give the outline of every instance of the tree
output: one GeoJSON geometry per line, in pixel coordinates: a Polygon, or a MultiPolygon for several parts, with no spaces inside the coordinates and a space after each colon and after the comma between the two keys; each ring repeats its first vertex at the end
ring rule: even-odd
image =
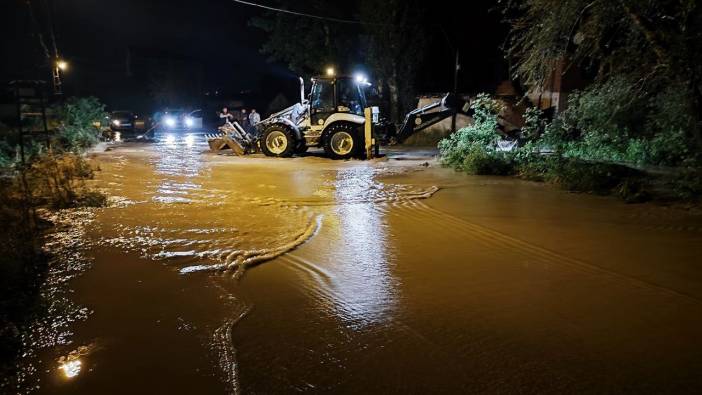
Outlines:
{"type": "MultiPolygon", "coordinates": [[[[280,13],[268,13],[263,17],[252,19],[250,24],[267,32],[269,38],[260,51],[271,56],[269,60],[285,62],[292,72],[307,77],[321,73],[327,67],[332,65],[342,72],[352,71],[356,65],[363,64],[371,70],[376,85],[389,103],[392,122],[399,122],[402,115],[414,105],[414,84],[418,68],[422,63],[426,39],[421,16],[421,7],[418,1],[387,0],[360,0],[360,23],[346,23],[332,20],[311,18],[280,13]]],[[[318,14],[317,10],[325,10],[324,16],[343,15],[354,15],[348,4],[338,10],[333,3],[313,0],[310,7],[311,13],[318,14]]]]}
{"type": "Polygon", "coordinates": [[[390,117],[392,122],[397,123],[402,120],[402,115],[414,106],[414,86],[418,68],[421,64],[426,46],[426,34],[421,16],[422,7],[418,1],[388,0],[361,0],[361,20],[364,24],[364,34],[363,43],[368,64],[376,77],[377,84],[382,92],[387,89],[390,108],[390,117]]]}
{"type": "MultiPolygon", "coordinates": [[[[514,73],[525,83],[532,86],[541,84],[554,68],[556,62],[566,59],[592,74],[597,83],[595,87],[605,94],[611,83],[625,84],[629,99],[649,104],[631,108],[629,101],[611,103],[607,108],[613,118],[623,111],[637,111],[646,120],[661,114],[683,120],[689,141],[696,145],[699,152],[702,148],[702,13],[697,0],[501,0],[512,29],[507,45],[507,55],[514,60],[514,73]],[[674,114],[670,114],[672,96],[681,101],[672,106],[674,114]]],[[[634,133],[647,133],[640,126],[634,133]]],[[[623,130],[630,125],[621,125],[623,130]]]]}
{"type": "MultiPolygon", "coordinates": [[[[358,50],[358,26],[340,23],[322,19],[316,19],[277,12],[267,12],[264,16],[252,18],[249,24],[268,33],[268,38],[261,48],[261,52],[270,56],[269,61],[277,61],[285,63],[291,71],[306,78],[323,73],[327,67],[334,66],[341,70],[348,68],[353,62],[353,58],[357,56],[358,50]]],[[[319,0],[310,1],[310,10],[325,10],[325,15],[348,14],[348,9],[337,10],[335,4],[319,0]]]]}

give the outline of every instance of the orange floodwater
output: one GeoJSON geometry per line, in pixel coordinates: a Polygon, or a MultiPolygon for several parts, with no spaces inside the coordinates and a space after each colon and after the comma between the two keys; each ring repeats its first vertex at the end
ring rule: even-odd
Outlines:
{"type": "Polygon", "coordinates": [[[677,393],[702,391],[702,218],[686,211],[651,205],[628,205],[614,199],[562,192],[546,185],[506,178],[472,177],[441,168],[426,151],[393,151],[388,157],[369,161],[333,161],[312,155],[303,158],[273,159],[257,156],[243,158],[208,153],[202,135],[164,135],[158,144],[126,144],[92,158],[99,170],[94,184],[110,195],[111,207],[91,211],[79,244],[91,267],[70,281],[71,300],[91,313],[71,324],[67,342],[41,351],[35,372],[39,394],[196,394],[322,392],[345,393],[677,393]]]}

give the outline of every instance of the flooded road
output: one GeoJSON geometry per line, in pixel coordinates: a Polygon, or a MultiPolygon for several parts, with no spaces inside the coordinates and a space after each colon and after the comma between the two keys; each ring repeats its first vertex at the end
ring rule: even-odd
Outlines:
{"type": "Polygon", "coordinates": [[[95,184],[110,194],[113,206],[97,211],[87,231],[91,268],[72,282],[73,300],[94,313],[74,326],[71,344],[45,351],[38,369],[41,382],[39,393],[66,394],[155,393],[288,393],[293,392],[390,393],[544,393],[699,392],[702,388],[702,218],[675,209],[645,205],[627,205],[613,199],[565,193],[544,185],[504,178],[472,177],[441,168],[424,152],[394,152],[385,160],[337,162],[313,156],[289,159],[241,158],[208,153],[201,135],[163,135],[157,144],[127,144],[93,158],[100,168],[95,184]]]}

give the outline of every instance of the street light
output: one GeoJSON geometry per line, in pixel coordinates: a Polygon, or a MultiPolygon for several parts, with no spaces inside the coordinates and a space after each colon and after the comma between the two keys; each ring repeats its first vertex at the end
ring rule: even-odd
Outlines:
{"type": "Polygon", "coordinates": [[[68,68],[68,64],[65,60],[61,59],[57,55],[54,63],[52,68],[52,72],[54,92],[55,95],[63,95],[62,89],[61,72],[65,72],[68,68]]]}
{"type": "Polygon", "coordinates": [[[328,67],[326,70],[326,75],[330,77],[334,76],[335,75],[335,71],[333,67],[328,67]]]}

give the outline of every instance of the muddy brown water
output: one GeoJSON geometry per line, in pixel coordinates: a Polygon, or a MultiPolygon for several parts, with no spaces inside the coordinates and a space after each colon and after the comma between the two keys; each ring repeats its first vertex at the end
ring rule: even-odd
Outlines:
{"type": "Polygon", "coordinates": [[[40,393],[63,394],[156,393],[279,393],[302,392],[366,393],[544,393],[699,392],[702,388],[702,218],[676,209],[646,205],[626,205],[614,199],[566,193],[544,185],[504,178],[472,177],[441,168],[424,152],[394,152],[386,160],[337,162],[313,156],[293,159],[241,158],[206,153],[202,136],[172,135],[153,145],[128,144],[94,157],[101,169],[95,182],[112,196],[113,206],[96,212],[86,235],[92,267],[71,283],[74,300],[94,313],[74,326],[70,344],[44,351],[39,368],[40,393]]]}

